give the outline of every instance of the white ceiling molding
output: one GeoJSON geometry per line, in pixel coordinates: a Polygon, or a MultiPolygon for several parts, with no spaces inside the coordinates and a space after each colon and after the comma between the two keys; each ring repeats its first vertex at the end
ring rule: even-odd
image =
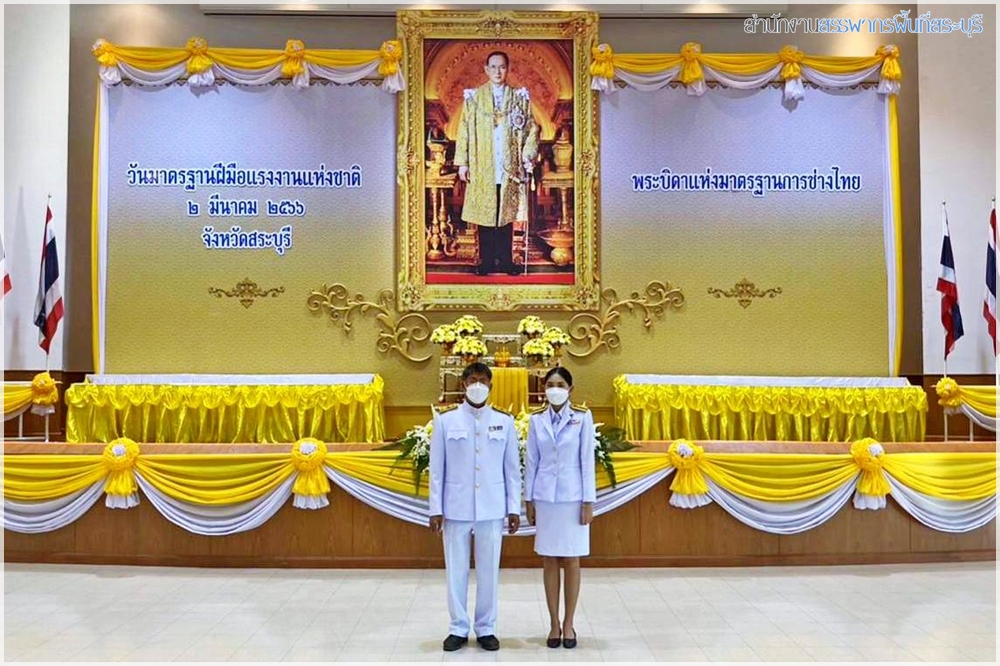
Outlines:
{"type": "Polygon", "coordinates": [[[784,17],[788,17],[789,5],[683,4],[652,3],[634,4],[577,4],[555,2],[547,4],[523,4],[515,2],[500,4],[403,3],[396,4],[354,2],[339,4],[308,3],[290,4],[199,4],[203,13],[209,15],[305,15],[328,16],[394,16],[397,10],[410,9],[489,10],[537,11],[542,10],[588,10],[597,12],[604,18],[727,18],[742,19],[755,15],[765,17],[780,13],[784,17]]]}

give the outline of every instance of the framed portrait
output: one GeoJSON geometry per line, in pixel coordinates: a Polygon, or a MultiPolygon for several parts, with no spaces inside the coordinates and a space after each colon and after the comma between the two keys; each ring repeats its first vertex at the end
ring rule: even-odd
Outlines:
{"type": "Polygon", "coordinates": [[[400,95],[398,125],[398,303],[402,311],[475,308],[490,310],[539,309],[594,310],[599,296],[598,237],[598,117],[596,93],[591,88],[589,64],[598,33],[598,16],[590,12],[473,12],[416,10],[397,13],[397,30],[404,49],[405,91],[400,95]]]}

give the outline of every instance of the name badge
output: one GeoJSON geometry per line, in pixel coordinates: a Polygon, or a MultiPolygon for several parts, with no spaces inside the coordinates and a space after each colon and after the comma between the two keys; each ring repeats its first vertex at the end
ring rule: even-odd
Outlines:
{"type": "Polygon", "coordinates": [[[489,432],[492,432],[503,431],[504,428],[503,425],[494,425],[489,427],[489,432]]]}

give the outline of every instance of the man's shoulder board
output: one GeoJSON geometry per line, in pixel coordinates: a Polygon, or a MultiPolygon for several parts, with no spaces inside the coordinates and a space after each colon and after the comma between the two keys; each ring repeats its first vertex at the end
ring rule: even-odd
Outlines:
{"type": "Polygon", "coordinates": [[[515,416],[512,412],[498,408],[498,407],[493,406],[494,411],[510,416],[514,419],[515,416]]]}
{"type": "Polygon", "coordinates": [[[459,403],[454,403],[435,408],[438,414],[443,414],[454,410],[459,407],[459,403]]]}
{"type": "Polygon", "coordinates": [[[573,404],[571,404],[570,406],[572,410],[578,412],[585,413],[589,410],[584,406],[573,404]]]}
{"type": "Polygon", "coordinates": [[[540,406],[535,408],[530,411],[530,414],[534,415],[537,414],[541,414],[545,412],[548,408],[548,405],[542,405],[540,406]]]}

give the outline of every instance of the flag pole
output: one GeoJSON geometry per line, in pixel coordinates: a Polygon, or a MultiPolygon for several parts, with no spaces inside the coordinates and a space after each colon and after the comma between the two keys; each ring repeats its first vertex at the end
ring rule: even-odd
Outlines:
{"type": "MultiPolygon", "coordinates": [[[[949,439],[949,417],[947,408],[943,408],[944,422],[944,440],[946,443],[949,439]]],[[[948,350],[946,341],[945,345],[944,356],[944,377],[948,377],[947,364],[947,360],[948,350]]],[[[947,220],[946,205],[946,201],[942,201],[942,209],[945,220],[947,220]]]]}
{"type": "MultiPolygon", "coordinates": [[[[49,350],[46,350],[45,357],[45,372],[48,373],[50,368],[49,350]]],[[[52,196],[51,194],[47,194],[46,211],[46,215],[50,209],[52,196]]],[[[46,419],[46,441],[48,441],[48,431],[47,433],[48,423],[46,419]]],[[[43,248],[44,248],[46,240],[43,233],[43,248]]]]}

